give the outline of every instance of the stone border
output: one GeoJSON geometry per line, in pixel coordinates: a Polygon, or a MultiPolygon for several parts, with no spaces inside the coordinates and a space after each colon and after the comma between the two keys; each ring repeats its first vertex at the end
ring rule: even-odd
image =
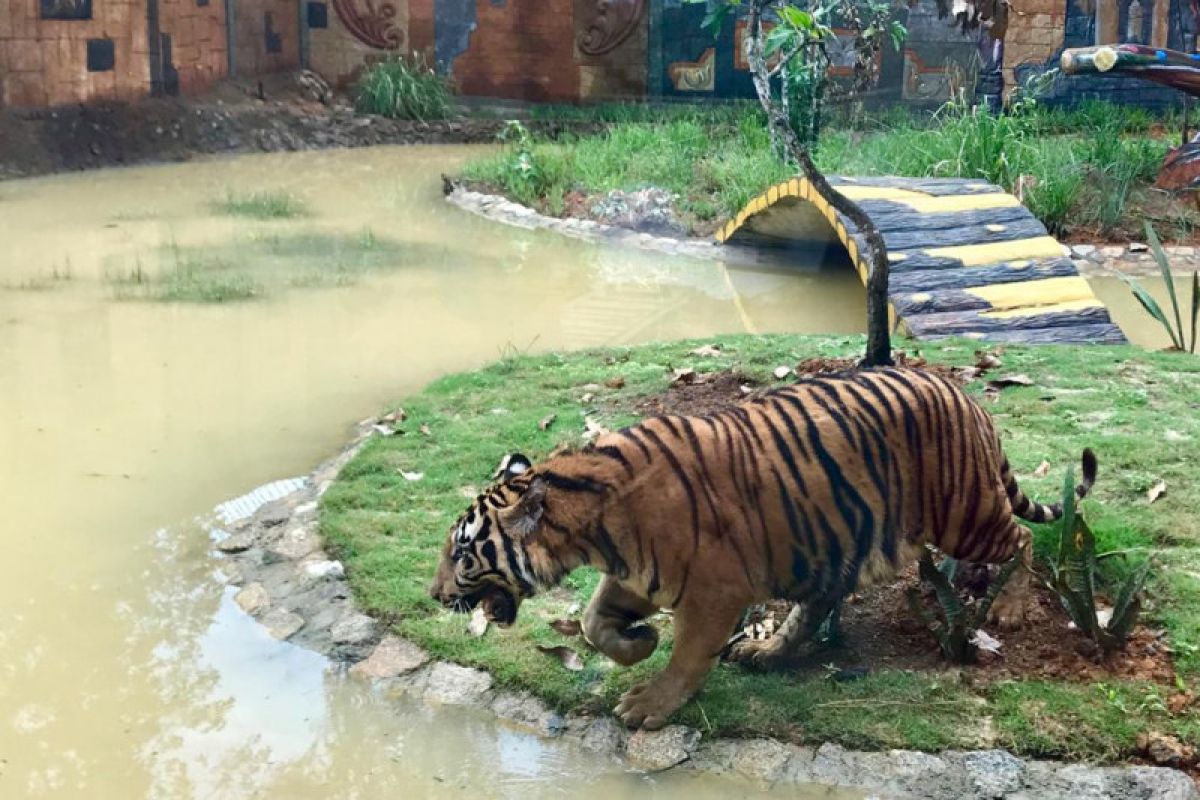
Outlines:
{"type": "MultiPolygon", "coordinates": [[[[445,178],[445,195],[448,202],[463,209],[497,222],[527,229],[545,229],[588,241],[608,241],[669,254],[724,261],[741,265],[777,265],[781,263],[774,253],[758,248],[734,245],[721,245],[711,237],[675,237],[643,233],[627,228],[584,219],[551,217],[502,196],[474,191],[451,179],[445,178]]],[[[1121,273],[1134,277],[1159,277],[1159,269],[1147,244],[1132,243],[1126,246],[1078,244],[1064,246],[1064,255],[1069,255],[1082,277],[1114,277],[1121,273]]],[[[1190,276],[1193,271],[1200,270],[1200,248],[1188,246],[1165,246],[1174,275],[1190,276]]]]}
{"type": "Polygon", "coordinates": [[[490,673],[431,658],[420,646],[384,631],[384,626],[355,608],[343,565],[327,555],[317,529],[317,502],[339,473],[372,435],[384,435],[370,420],[359,424],[350,443],[285,495],[253,507],[250,498],[271,496],[260,490],[221,505],[228,530],[217,534],[216,550],[223,555],[227,583],[239,588],[234,601],[276,638],[303,646],[348,666],[350,675],[367,681],[384,694],[405,693],[435,704],[476,706],[504,721],[547,738],[565,737],[600,755],[619,759],[630,768],[649,771],[677,768],[738,775],[762,787],[820,783],[894,799],[961,800],[992,798],[1058,800],[1085,797],[1101,800],[1200,800],[1195,784],[1181,771],[1158,767],[1098,767],[1021,760],[1001,749],[933,754],[912,751],[852,752],[829,742],[815,749],[767,739],[705,739],[699,731],[676,724],[655,732],[628,732],[611,717],[557,713],[533,696],[496,689],[490,673]],[[230,520],[230,508],[241,509],[242,518],[230,520]]]}

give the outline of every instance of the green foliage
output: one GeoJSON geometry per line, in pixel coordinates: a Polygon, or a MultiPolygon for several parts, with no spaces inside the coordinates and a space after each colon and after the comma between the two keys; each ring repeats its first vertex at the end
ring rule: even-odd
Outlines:
{"type": "Polygon", "coordinates": [[[1197,345],[1197,324],[1200,319],[1200,271],[1194,271],[1192,275],[1190,321],[1189,329],[1185,331],[1178,298],[1168,259],[1157,234],[1150,222],[1145,221],[1146,235],[1168,293],[1174,315],[1170,319],[1150,293],[1135,280],[1123,274],[1118,275],[1128,286],[1145,311],[1161,324],[1170,337],[1174,349],[1195,354],[1197,345]]]}
{"type": "Polygon", "coordinates": [[[359,111],[392,118],[424,121],[444,119],[450,115],[452,94],[450,82],[427,63],[421,55],[392,57],[372,65],[361,77],[357,87],[357,106],[359,111]]]}
{"type": "Polygon", "coordinates": [[[226,215],[262,220],[288,219],[302,216],[307,213],[303,202],[295,196],[285,192],[257,192],[246,195],[239,195],[229,191],[219,208],[226,215]]]}
{"type": "Polygon", "coordinates": [[[1149,561],[1128,575],[1116,587],[1111,619],[1102,625],[1099,619],[1096,592],[1099,575],[1095,536],[1089,526],[1077,512],[1073,469],[1068,468],[1064,479],[1060,535],[1057,557],[1050,561],[1053,588],[1074,623],[1107,654],[1122,649],[1140,614],[1143,592],[1149,573],[1149,561]]]}
{"type": "Polygon", "coordinates": [[[932,586],[943,616],[943,621],[935,621],[922,604],[919,588],[909,588],[907,595],[910,610],[922,621],[935,637],[944,656],[955,663],[974,663],[978,649],[974,636],[987,620],[990,609],[1020,563],[1016,558],[1009,561],[991,583],[984,597],[969,606],[964,603],[952,583],[952,577],[933,563],[931,552],[927,549],[922,552],[919,564],[920,579],[932,586]]]}

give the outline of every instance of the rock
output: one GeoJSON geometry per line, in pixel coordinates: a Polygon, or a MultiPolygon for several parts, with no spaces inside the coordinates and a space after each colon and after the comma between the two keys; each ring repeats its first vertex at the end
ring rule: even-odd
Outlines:
{"type": "Polygon", "coordinates": [[[231,535],[222,540],[216,545],[216,549],[224,553],[231,554],[241,553],[247,550],[254,545],[256,538],[252,530],[246,530],[231,535]]]}
{"type": "Polygon", "coordinates": [[[1135,253],[1147,252],[1149,248],[1147,244],[1138,242],[1128,244],[1128,252],[1135,253]]]}
{"type": "Polygon", "coordinates": [[[1196,248],[1192,246],[1176,246],[1171,248],[1170,249],[1170,254],[1177,257],[1190,258],[1194,257],[1196,252],[1196,248]]]}
{"type": "Polygon", "coordinates": [[[741,742],[734,752],[731,765],[734,771],[751,780],[769,787],[777,781],[784,774],[793,755],[793,749],[775,740],[761,739],[741,742]]]}
{"type": "Polygon", "coordinates": [[[1086,258],[1096,252],[1097,250],[1096,246],[1087,244],[1077,244],[1070,247],[1075,256],[1081,258],[1086,258]]]}
{"type": "Polygon", "coordinates": [[[267,549],[268,556],[277,559],[298,560],[314,552],[321,545],[318,537],[309,527],[294,527],[285,532],[282,537],[267,549]]]}
{"type": "Polygon", "coordinates": [[[1120,259],[1125,253],[1124,248],[1117,246],[1108,246],[1100,249],[1101,255],[1108,259],[1120,259]]]}
{"type": "Polygon", "coordinates": [[[492,701],[491,710],[499,717],[532,730],[544,736],[559,736],[566,728],[566,719],[560,714],[552,710],[541,701],[528,694],[520,694],[502,693],[492,701]]]}
{"type": "Polygon", "coordinates": [[[281,640],[285,640],[292,636],[304,626],[305,620],[298,615],[281,608],[275,608],[268,612],[259,619],[261,623],[272,637],[281,640]]]}
{"type": "Polygon", "coordinates": [[[447,663],[438,662],[430,671],[426,681],[425,692],[426,699],[439,703],[450,705],[465,705],[478,703],[492,686],[492,678],[488,673],[478,670],[447,663]]]}
{"type": "Polygon", "coordinates": [[[318,560],[305,562],[303,566],[303,570],[307,576],[318,579],[331,578],[336,579],[344,577],[345,573],[344,566],[340,561],[332,560],[318,560]]]}
{"type": "Polygon", "coordinates": [[[624,727],[610,717],[601,717],[593,720],[584,728],[579,738],[582,746],[594,752],[612,754],[618,753],[624,748],[628,734],[624,727]]]}
{"type": "Polygon", "coordinates": [[[1165,766],[1177,767],[1185,763],[1189,763],[1194,760],[1195,754],[1192,748],[1185,745],[1175,737],[1158,732],[1151,732],[1138,737],[1138,748],[1146,754],[1154,763],[1165,766]]]}
{"type": "Polygon", "coordinates": [[[961,762],[966,771],[968,781],[980,797],[989,798],[1001,798],[1021,787],[1025,770],[1025,763],[1004,750],[990,750],[967,753],[962,757],[961,762]]]}
{"type": "Polygon", "coordinates": [[[353,666],[350,673],[376,679],[387,679],[412,671],[428,662],[430,657],[425,651],[408,641],[396,636],[389,635],[384,637],[367,659],[353,666]]]}
{"type": "Polygon", "coordinates": [[[247,613],[252,615],[269,605],[270,598],[266,590],[261,583],[254,582],[241,589],[234,597],[235,603],[247,613]]]}
{"type": "Polygon", "coordinates": [[[700,740],[700,732],[682,725],[669,725],[657,731],[639,730],[629,737],[626,749],[626,755],[635,766],[654,771],[661,771],[677,765],[688,759],[700,740]]]}
{"type": "Polygon", "coordinates": [[[1136,793],[1131,792],[1128,797],[1151,798],[1158,800],[1197,800],[1200,796],[1195,784],[1185,773],[1176,770],[1159,767],[1132,767],[1127,772],[1127,777],[1136,789],[1136,793]]]}
{"type": "Polygon", "coordinates": [[[285,497],[270,502],[261,507],[255,515],[255,521],[264,528],[276,527],[287,522],[291,518],[292,510],[285,497]]]}
{"type": "Polygon", "coordinates": [[[361,644],[369,641],[376,636],[377,628],[375,620],[361,613],[353,612],[335,623],[331,628],[332,641],[336,644],[361,644]]]}

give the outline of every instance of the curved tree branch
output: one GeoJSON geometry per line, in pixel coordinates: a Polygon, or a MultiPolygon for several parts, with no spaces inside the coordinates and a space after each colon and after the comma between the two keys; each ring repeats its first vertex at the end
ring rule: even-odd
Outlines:
{"type": "Polygon", "coordinates": [[[749,22],[750,40],[746,49],[756,93],[767,116],[769,125],[817,192],[827,203],[844,216],[857,228],[866,245],[864,255],[870,267],[867,283],[867,346],[863,366],[883,366],[892,364],[888,309],[888,264],[886,246],[879,229],[859,205],[833,187],[816,166],[810,154],[773,98],[770,86],[770,74],[765,63],[762,24],[762,13],[775,0],[751,0],[749,22]]]}

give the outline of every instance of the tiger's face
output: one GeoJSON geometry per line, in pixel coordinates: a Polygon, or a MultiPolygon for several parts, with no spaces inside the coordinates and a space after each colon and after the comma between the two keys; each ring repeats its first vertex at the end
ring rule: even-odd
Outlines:
{"type": "Polygon", "coordinates": [[[435,577],[429,588],[430,596],[446,607],[459,612],[468,612],[481,605],[488,620],[504,627],[515,621],[521,601],[535,592],[536,584],[525,547],[527,539],[534,531],[541,516],[546,487],[545,481],[531,474],[532,464],[524,455],[512,454],[501,463],[499,482],[477,498],[463,515],[451,527],[435,577]]]}

